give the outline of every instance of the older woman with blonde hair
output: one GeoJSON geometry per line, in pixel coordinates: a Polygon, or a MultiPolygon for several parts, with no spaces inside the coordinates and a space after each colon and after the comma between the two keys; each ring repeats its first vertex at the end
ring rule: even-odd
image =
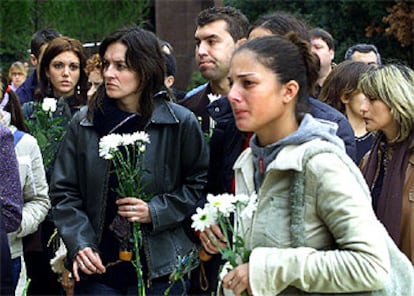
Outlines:
{"type": "Polygon", "coordinates": [[[361,77],[358,87],[366,96],[361,108],[366,125],[367,131],[377,131],[377,136],[370,153],[364,159],[361,165],[363,173],[370,188],[375,212],[379,219],[385,226],[395,242],[414,264],[414,209],[413,205],[414,179],[414,71],[406,66],[389,64],[391,65],[381,66],[366,73],[361,77]]]}

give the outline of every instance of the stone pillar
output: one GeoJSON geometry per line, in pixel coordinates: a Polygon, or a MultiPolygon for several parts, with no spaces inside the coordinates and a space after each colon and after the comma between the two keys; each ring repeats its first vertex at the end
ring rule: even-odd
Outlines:
{"type": "Polygon", "coordinates": [[[195,68],[194,57],[195,43],[194,39],[195,25],[195,19],[199,12],[204,9],[218,4],[213,0],[155,0],[155,23],[156,33],[158,37],[169,42],[173,47],[175,57],[177,61],[177,72],[174,86],[179,89],[185,90],[190,82],[192,73],[198,69],[195,68]]]}

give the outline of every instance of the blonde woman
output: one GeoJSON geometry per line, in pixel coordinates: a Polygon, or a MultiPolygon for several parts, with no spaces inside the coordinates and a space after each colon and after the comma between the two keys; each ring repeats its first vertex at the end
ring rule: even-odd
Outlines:
{"type": "Polygon", "coordinates": [[[413,197],[414,189],[414,71],[406,66],[389,64],[372,70],[362,76],[358,86],[366,97],[362,104],[361,109],[368,131],[377,131],[377,136],[370,153],[363,161],[362,170],[371,191],[373,205],[375,212],[379,219],[385,226],[395,242],[414,264],[414,201],[413,197]]]}
{"type": "Polygon", "coordinates": [[[15,62],[10,66],[8,76],[9,82],[11,85],[13,91],[14,91],[26,80],[27,76],[27,72],[26,68],[22,62],[16,61],[18,62],[15,62]]]}

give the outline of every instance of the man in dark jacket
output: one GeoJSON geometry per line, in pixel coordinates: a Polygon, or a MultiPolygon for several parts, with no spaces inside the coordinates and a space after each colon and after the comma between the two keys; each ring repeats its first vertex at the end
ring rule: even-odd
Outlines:
{"type": "MultiPolygon", "coordinates": [[[[59,32],[54,29],[48,29],[42,29],[37,31],[32,35],[31,42],[31,49],[30,60],[34,68],[40,63],[41,54],[45,48],[48,42],[49,42],[55,38],[61,36],[59,32]]],[[[38,85],[37,74],[36,68],[31,75],[29,75],[25,81],[16,91],[16,93],[20,101],[21,105],[29,101],[32,101],[34,93],[38,85]]]]}

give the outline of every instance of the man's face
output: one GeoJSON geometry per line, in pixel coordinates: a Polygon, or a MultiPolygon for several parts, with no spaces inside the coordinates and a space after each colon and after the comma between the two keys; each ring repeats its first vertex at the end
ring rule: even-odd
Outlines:
{"type": "Polygon", "coordinates": [[[373,64],[377,65],[378,63],[377,57],[375,53],[376,52],[370,51],[366,53],[355,51],[351,57],[352,61],[356,61],[363,62],[367,64],[373,64]]]}
{"type": "Polygon", "coordinates": [[[311,41],[311,49],[313,53],[317,54],[320,60],[321,68],[322,69],[329,69],[331,65],[332,61],[334,57],[334,51],[328,47],[327,43],[321,38],[313,38],[311,41]]]}
{"type": "Polygon", "coordinates": [[[216,81],[226,79],[229,69],[231,57],[236,45],[231,35],[227,30],[227,23],[223,20],[217,20],[196,29],[195,36],[196,43],[195,54],[196,59],[199,70],[203,77],[211,81],[216,81]]]}

